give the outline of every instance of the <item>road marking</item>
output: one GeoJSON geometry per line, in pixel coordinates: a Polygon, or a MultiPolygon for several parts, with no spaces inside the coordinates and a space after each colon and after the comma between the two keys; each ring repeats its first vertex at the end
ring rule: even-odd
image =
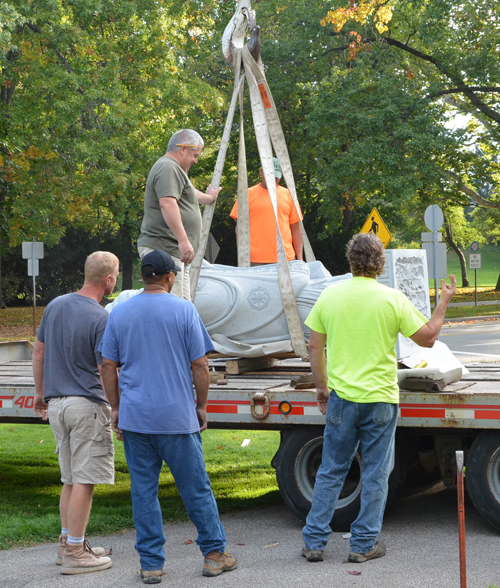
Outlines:
{"type": "Polygon", "coordinates": [[[500,343],[485,342],[483,343],[465,344],[464,343],[463,347],[468,347],[485,346],[492,346],[497,345],[500,343]]]}
{"type": "Polygon", "coordinates": [[[474,330],[474,327],[469,327],[468,329],[464,329],[462,326],[462,330],[457,332],[447,332],[449,333],[440,332],[440,336],[447,337],[454,337],[466,334],[470,335],[471,334],[483,334],[486,336],[492,333],[500,333],[500,330],[490,330],[478,329],[474,330]]]}
{"type": "Polygon", "coordinates": [[[477,356],[494,357],[500,359],[500,355],[483,353],[464,352],[456,351],[452,351],[453,354],[472,355],[477,356]]]}

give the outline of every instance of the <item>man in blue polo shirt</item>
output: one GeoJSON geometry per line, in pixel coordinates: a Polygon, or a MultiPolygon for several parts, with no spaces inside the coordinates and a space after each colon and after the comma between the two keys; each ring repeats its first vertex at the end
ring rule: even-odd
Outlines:
{"type": "Polygon", "coordinates": [[[189,516],[199,532],[197,542],[205,559],[202,573],[206,576],[214,576],[237,568],[236,558],[225,552],[226,538],[204,463],[200,432],[207,428],[206,408],[209,384],[207,353],[214,348],[193,303],[170,294],[178,269],[169,253],[156,250],[142,257],[141,272],[145,286],[143,292],[112,310],[102,342],[104,386],[112,408],[112,425],[119,439],[123,437],[126,458],[130,473],[134,521],[136,529],[136,549],[140,555],[142,581],[148,584],[161,582],[165,558],[163,524],[158,495],[159,474],[164,460],[170,469],[189,516]],[[117,366],[121,366],[118,386],[117,366]],[[193,381],[196,392],[196,405],[193,391],[193,381]]]}

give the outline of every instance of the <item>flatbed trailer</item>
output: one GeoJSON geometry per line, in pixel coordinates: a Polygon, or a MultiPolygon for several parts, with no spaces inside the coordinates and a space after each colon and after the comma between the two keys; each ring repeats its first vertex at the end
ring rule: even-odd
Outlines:
{"type": "MultiPolygon", "coordinates": [[[[420,489],[442,481],[448,486],[456,484],[455,450],[463,450],[466,457],[466,481],[468,492],[477,510],[491,525],[500,531],[500,363],[468,365],[470,372],[459,382],[445,386],[442,390],[409,390],[401,388],[394,469],[390,478],[389,503],[404,489],[420,489]]],[[[285,502],[298,517],[304,520],[310,507],[316,473],[321,462],[325,418],[317,407],[314,388],[310,387],[310,365],[298,359],[267,360],[266,369],[253,369],[251,360],[210,359],[211,381],[207,411],[210,428],[229,429],[280,430],[281,443],[272,463],[276,470],[278,484],[285,502]]],[[[21,423],[43,423],[33,415],[34,393],[30,345],[10,353],[3,352],[4,361],[0,361],[0,422],[21,423]]],[[[352,464],[331,525],[335,530],[346,530],[357,515],[360,501],[362,456],[358,454],[352,464]]]]}

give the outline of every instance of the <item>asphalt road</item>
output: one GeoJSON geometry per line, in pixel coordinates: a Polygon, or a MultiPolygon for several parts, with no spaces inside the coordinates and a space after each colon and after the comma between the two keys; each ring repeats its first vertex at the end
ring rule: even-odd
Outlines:
{"type": "Polygon", "coordinates": [[[480,361],[495,362],[500,362],[500,320],[471,323],[460,322],[443,325],[439,339],[446,344],[463,363],[468,363],[480,361]]]}
{"type": "MultiPolygon", "coordinates": [[[[286,507],[251,511],[223,516],[228,538],[228,550],[238,556],[239,568],[216,578],[201,577],[202,558],[196,545],[184,543],[197,537],[191,523],[167,524],[165,528],[168,535],[166,571],[162,584],[174,588],[220,587],[245,588],[276,588],[284,586],[303,586],[309,588],[341,587],[376,588],[459,588],[459,572],[456,495],[455,489],[434,491],[399,500],[386,516],[381,539],[387,544],[387,555],[383,558],[360,564],[343,563],[347,556],[350,543],[336,532],[326,547],[324,563],[310,563],[300,556],[302,544],[300,523],[286,507]],[[361,575],[349,575],[358,570],[361,575]]],[[[113,549],[113,568],[102,572],[73,576],[62,576],[54,562],[56,548],[55,544],[45,544],[37,547],[0,552],[0,585],[10,588],[116,588],[141,586],[138,558],[134,550],[134,532],[129,531],[121,534],[92,540],[93,544],[113,549]]],[[[498,555],[500,551],[500,535],[476,514],[472,505],[466,504],[467,571],[469,588],[486,588],[493,584],[500,587],[500,570],[498,555]]]]}

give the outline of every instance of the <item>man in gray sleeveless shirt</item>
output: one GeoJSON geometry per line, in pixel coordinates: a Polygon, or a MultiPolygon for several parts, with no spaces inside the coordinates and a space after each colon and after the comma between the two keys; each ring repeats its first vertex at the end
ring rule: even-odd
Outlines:
{"type": "Polygon", "coordinates": [[[62,565],[61,574],[78,574],[99,571],[111,567],[112,563],[102,547],[91,549],[84,536],[91,508],[94,485],[99,483],[114,484],[114,452],[111,425],[111,409],[102,387],[100,375],[102,359],[98,349],[109,315],[100,305],[102,298],[110,294],[115,286],[119,270],[119,259],[110,252],[95,252],[88,257],[85,264],[85,283],[78,292],[60,296],[49,303],[44,313],[38,333],[33,356],[33,368],[36,391],[34,409],[35,415],[49,420],[56,440],[63,486],[60,499],[61,533],[56,563],[62,565]]]}
{"type": "Polygon", "coordinates": [[[145,193],[144,214],[140,236],[137,243],[140,258],[154,250],[163,250],[171,255],[176,265],[181,268],[171,292],[176,296],[190,300],[189,265],[193,260],[199,246],[201,231],[201,217],[199,205],[213,203],[221,188],[215,189],[210,185],[205,193],[195,189],[188,176],[191,165],[196,164],[204,146],[203,138],[195,131],[190,129],[184,129],[175,133],[170,139],[166,154],[156,161],[148,176],[145,193]]]}

